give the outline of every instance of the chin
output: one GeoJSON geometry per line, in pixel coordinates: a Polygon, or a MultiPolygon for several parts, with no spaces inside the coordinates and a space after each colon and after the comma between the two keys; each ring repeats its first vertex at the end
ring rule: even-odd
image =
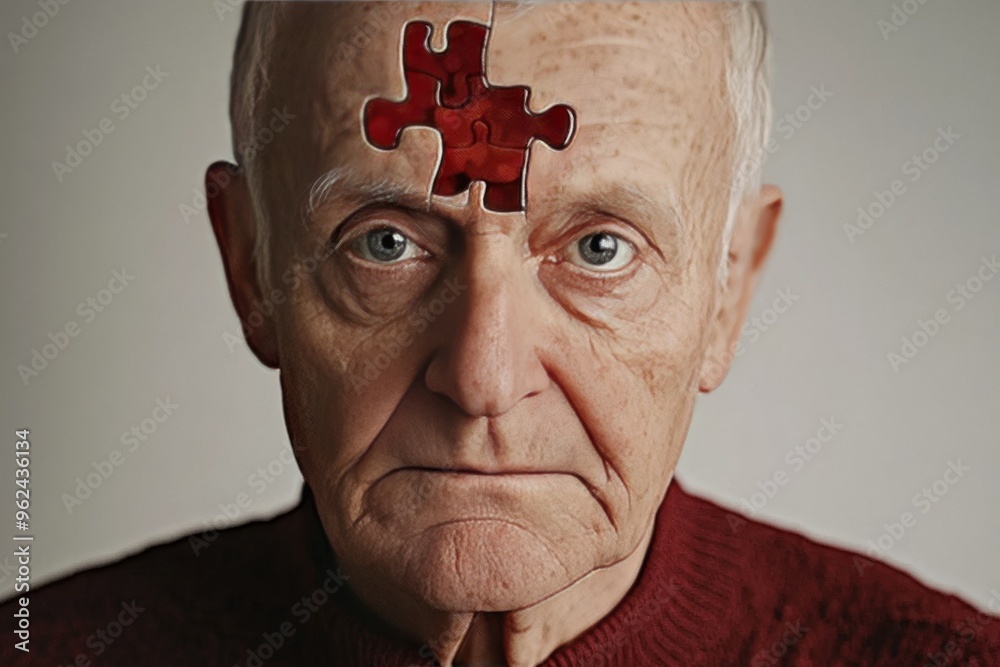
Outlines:
{"type": "Polygon", "coordinates": [[[411,555],[405,572],[409,587],[417,586],[416,594],[434,608],[448,612],[470,612],[474,611],[503,612],[528,607],[548,597],[569,585],[585,572],[575,573],[568,570],[563,555],[530,531],[507,521],[478,519],[453,522],[433,527],[423,532],[407,552],[411,555]]]}

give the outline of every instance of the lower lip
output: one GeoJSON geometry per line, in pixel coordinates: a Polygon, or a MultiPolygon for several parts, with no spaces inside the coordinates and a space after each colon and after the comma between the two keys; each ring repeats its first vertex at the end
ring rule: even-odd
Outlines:
{"type": "Polygon", "coordinates": [[[419,468],[402,468],[394,471],[377,483],[371,500],[377,514],[384,515],[387,521],[401,521],[410,527],[432,520],[436,523],[448,523],[460,520],[496,520],[543,524],[550,521],[555,505],[565,503],[576,505],[585,501],[586,491],[576,476],[565,473],[504,473],[488,474],[419,468]]]}

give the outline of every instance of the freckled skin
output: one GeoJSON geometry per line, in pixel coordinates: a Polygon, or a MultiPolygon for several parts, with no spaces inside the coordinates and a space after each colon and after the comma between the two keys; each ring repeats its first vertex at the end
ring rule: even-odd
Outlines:
{"type": "MultiPolygon", "coordinates": [[[[727,206],[733,127],[725,86],[725,40],[683,65],[675,55],[688,38],[720,17],[713,3],[492,5],[437,3],[307,3],[290,5],[282,23],[270,97],[298,116],[267,151],[263,167],[272,222],[271,273],[274,277],[339,234],[336,249],[252,336],[251,344],[265,362],[280,368],[287,425],[332,545],[361,600],[414,639],[428,644],[441,661],[505,660],[510,664],[535,664],[611,611],[639,572],[655,516],[680,455],[699,387],[711,389],[722,379],[717,370],[706,380],[706,356],[735,339],[761,257],[754,222],[733,237],[740,258],[725,294],[715,279],[727,206]],[[441,147],[433,130],[408,128],[396,150],[381,152],[364,143],[359,112],[369,97],[403,97],[399,49],[403,24],[416,19],[432,22],[436,49],[449,19],[474,20],[491,25],[485,72],[494,85],[529,85],[534,112],[560,102],[574,108],[580,125],[570,147],[560,153],[534,143],[529,160],[526,213],[497,214],[480,207],[481,187],[450,199],[430,195],[441,147]],[[346,167],[369,183],[388,179],[425,194],[422,207],[365,206],[337,190],[304,226],[296,218],[311,183],[329,169],[346,167]],[[359,257],[352,242],[384,226],[396,229],[419,249],[418,256],[387,266],[359,257]],[[599,232],[612,234],[632,260],[619,270],[603,272],[575,263],[571,250],[582,237],[599,232]],[[371,39],[358,56],[345,59],[337,47],[363,27],[371,39]],[[381,353],[389,359],[370,381],[363,373],[381,353]]],[[[248,209],[246,192],[226,192],[227,220],[248,209]]],[[[254,298],[246,280],[232,288],[240,311],[254,298]]],[[[235,235],[253,227],[237,219],[235,235]]]]}

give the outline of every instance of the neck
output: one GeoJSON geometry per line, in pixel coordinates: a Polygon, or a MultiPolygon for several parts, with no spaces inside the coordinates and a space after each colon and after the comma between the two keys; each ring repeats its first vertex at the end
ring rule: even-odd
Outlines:
{"type": "Polygon", "coordinates": [[[531,606],[506,612],[446,613],[424,607],[414,600],[392,600],[385,588],[372,595],[366,595],[364,582],[354,579],[352,585],[359,597],[372,606],[373,610],[405,634],[423,643],[422,655],[431,653],[443,667],[532,667],[544,661],[555,649],[579,636],[611,612],[625,596],[638,577],[651,541],[654,525],[652,521],[637,548],[626,558],[609,566],[595,570],[558,592],[531,606]]]}

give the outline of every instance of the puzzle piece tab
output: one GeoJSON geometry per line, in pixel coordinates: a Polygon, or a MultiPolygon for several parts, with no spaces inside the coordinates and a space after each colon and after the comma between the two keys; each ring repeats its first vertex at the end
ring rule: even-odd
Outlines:
{"type": "Polygon", "coordinates": [[[407,93],[403,100],[372,99],[366,103],[363,114],[363,129],[367,140],[376,148],[390,150],[398,147],[403,128],[421,126],[437,129],[442,138],[443,154],[432,190],[435,195],[452,196],[467,190],[473,181],[485,181],[484,207],[499,212],[524,211],[526,204],[525,180],[530,144],[537,139],[558,150],[569,146],[575,127],[575,112],[566,105],[556,105],[536,115],[527,107],[531,91],[525,86],[503,87],[491,86],[486,78],[484,64],[488,26],[466,21],[453,22],[447,27],[448,48],[438,54],[428,46],[432,29],[429,23],[417,21],[404,26],[403,67],[407,93]]]}

